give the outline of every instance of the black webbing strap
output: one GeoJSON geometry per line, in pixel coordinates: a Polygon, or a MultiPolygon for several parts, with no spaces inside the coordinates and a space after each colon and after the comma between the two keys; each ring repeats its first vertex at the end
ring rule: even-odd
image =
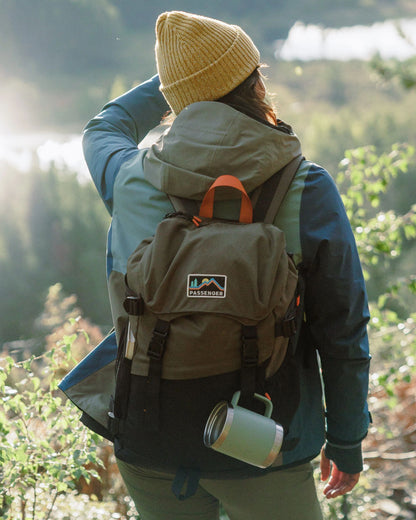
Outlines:
{"type": "Polygon", "coordinates": [[[242,356],[241,379],[241,398],[243,402],[246,402],[252,398],[256,389],[256,373],[259,357],[257,327],[255,326],[250,326],[242,325],[242,356]]]}
{"type": "Polygon", "coordinates": [[[147,354],[150,358],[148,375],[144,398],[145,400],[145,422],[146,428],[153,431],[159,429],[160,394],[160,390],[162,370],[162,360],[164,353],[169,332],[170,323],[158,318],[148,347],[147,354]]]}
{"type": "Polygon", "coordinates": [[[194,495],[198,489],[200,476],[200,472],[198,469],[186,468],[180,466],[177,471],[174,478],[171,488],[173,493],[177,498],[177,499],[182,501],[187,499],[194,495]]]}
{"type": "Polygon", "coordinates": [[[131,370],[132,360],[125,357],[121,359],[116,376],[116,382],[115,395],[110,397],[110,404],[108,414],[108,429],[112,436],[116,436],[121,432],[122,432],[125,419],[127,415],[131,378],[131,370]]]}
{"type": "Polygon", "coordinates": [[[293,179],[304,157],[300,155],[295,158],[271,177],[259,188],[259,192],[255,193],[253,197],[253,203],[255,198],[255,204],[253,212],[253,221],[258,222],[273,223],[276,216],[285,197],[293,179]]]}

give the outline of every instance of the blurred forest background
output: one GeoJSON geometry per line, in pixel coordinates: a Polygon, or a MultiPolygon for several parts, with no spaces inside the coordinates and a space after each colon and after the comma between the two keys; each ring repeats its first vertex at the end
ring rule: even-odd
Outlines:
{"type": "MultiPolygon", "coordinates": [[[[55,382],[100,340],[111,325],[105,278],[105,242],[109,218],[82,166],[74,169],[58,161],[43,165],[36,146],[24,150],[30,156],[23,169],[7,155],[7,146],[24,148],[29,135],[41,143],[43,134],[65,140],[81,134],[83,126],[109,100],[154,74],[154,23],[159,13],[171,9],[187,10],[241,25],[255,40],[267,65],[268,84],[281,118],[291,124],[302,140],[304,156],[325,166],[337,180],[345,201],[363,260],[372,310],[370,333],[374,360],[370,402],[375,421],[366,444],[366,471],[362,486],[349,497],[324,505],[327,518],[416,518],[416,479],[415,374],[416,340],[415,313],[416,161],[413,147],[416,141],[416,47],[412,58],[385,60],[375,52],[371,60],[282,60],[277,53],[296,21],[336,28],[402,19],[416,19],[416,3],[411,0],[370,0],[218,1],[200,3],[193,0],[162,1],[124,0],[0,0],[0,391],[4,409],[0,408],[0,480],[6,483],[0,493],[0,518],[97,518],[130,518],[134,513],[115,471],[110,448],[78,425],[78,412],[62,401],[55,382]],[[86,482],[93,469],[102,475],[102,481],[86,482]],[[64,409],[67,423],[58,423],[57,414],[64,409]],[[69,505],[56,507],[63,493],[69,505]],[[34,408],[43,399],[47,411],[34,408]],[[44,443],[36,444],[41,431],[44,443]]],[[[404,41],[408,39],[397,23],[397,32],[404,41]]]]}

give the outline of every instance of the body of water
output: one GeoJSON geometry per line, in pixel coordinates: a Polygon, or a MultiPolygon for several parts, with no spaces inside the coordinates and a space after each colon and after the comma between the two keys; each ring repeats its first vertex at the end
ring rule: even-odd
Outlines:
{"type": "Polygon", "coordinates": [[[286,40],[280,40],[276,41],[275,53],[276,59],[288,61],[297,60],[307,61],[314,60],[338,60],[345,61],[354,59],[361,60],[369,60],[377,53],[384,59],[394,58],[403,60],[416,55],[416,19],[402,19],[400,20],[392,20],[367,26],[355,26],[339,28],[327,28],[317,25],[306,25],[301,22],[296,22],[290,30],[286,40]]]}
{"type": "Polygon", "coordinates": [[[0,134],[0,162],[6,163],[20,171],[30,171],[35,163],[44,171],[50,168],[51,164],[55,164],[58,169],[66,169],[72,172],[77,172],[80,180],[86,180],[89,176],[88,169],[83,157],[82,148],[82,140],[81,135],[71,134],[58,134],[38,133],[32,134],[11,135],[0,134]]]}

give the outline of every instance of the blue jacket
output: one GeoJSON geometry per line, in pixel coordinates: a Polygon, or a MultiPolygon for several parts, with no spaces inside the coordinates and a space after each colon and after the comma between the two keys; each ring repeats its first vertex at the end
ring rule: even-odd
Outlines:
{"type": "MultiPolygon", "coordinates": [[[[156,76],[109,103],[86,127],[84,137],[84,154],[95,185],[112,218],[107,245],[107,272],[114,324],[118,331],[125,314],[121,306],[124,276],[128,257],[142,240],[152,235],[157,225],[172,208],[166,193],[200,201],[215,177],[224,173],[237,175],[249,193],[301,152],[299,140],[283,123],[276,128],[253,119],[221,103],[203,102],[190,105],[179,114],[171,126],[159,124],[168,107],[159,89],[159,80],[156,76]]],[[[305,313],[307,334],[302,334],[300,347],[310,354],[308,362],[301,369],[301,401],[290,431],[301,439],[295,449],[284,454],[283,465],[291,465],[315,458],[325,441],[327,454],[343,472],[354,473],[362,470],[361,443],[367,432],[369,417],[366,401],[368,388],[369,354],[366,327],[369,317],[364,281],[353,235],[338,191],[330,175],[322,167],[304,160],[297,173],[275,222],[286,234],[288,250],[306,269],[305,313]]],[[[115,337],[113,333],[67,376],[60,386],[75,403],[99,424],[105,426],[111,383],[106,384],[115,355],[115,337]]],[[[227,218],[234,209],[235,201],[221,201],[218,205],[219,216],[227,218]]]]}

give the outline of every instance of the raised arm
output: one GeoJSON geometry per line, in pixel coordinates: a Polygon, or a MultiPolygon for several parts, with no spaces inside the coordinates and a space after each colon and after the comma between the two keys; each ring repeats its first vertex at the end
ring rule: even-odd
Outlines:
{"type": "Polygon", "coordinates": [[[113,186],[121,164],[139,153],[137,146],[150,130],[158,125],[169,108],[159,89],[159,79],[157,75],[105,105],[102,111],[89,122],[84,130],[83,145],[85,158],[94,183],[110,214],[112,214],[113,198],[113,186]]]}

